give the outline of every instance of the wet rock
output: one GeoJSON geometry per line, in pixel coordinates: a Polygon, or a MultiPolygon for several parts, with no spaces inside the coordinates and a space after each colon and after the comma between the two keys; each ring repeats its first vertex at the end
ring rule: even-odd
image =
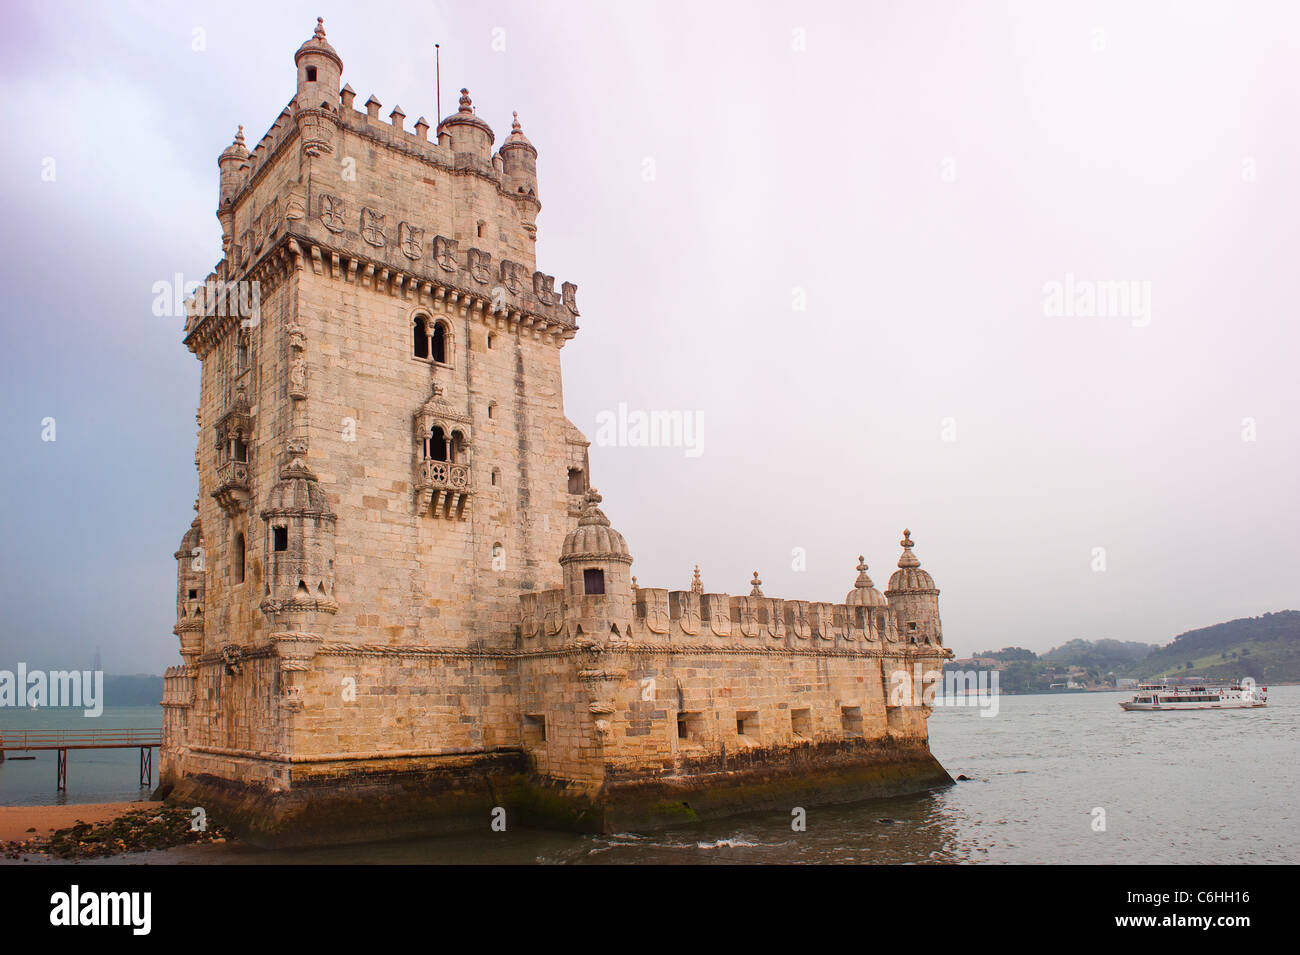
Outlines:
{"type": "Polygon", "coordinates": [[[188,810],[180,807],[169,807],[159,812],[152,810],[132,810],[104,823],[93,825],[80,821],[68,828],[52,831],[47,838],[36,837],[18,842],[0,842],[0,855],[12,859],[23,858],[27,855],[43,855],[63,859],[94,858],[199,843],[226,842],[232,834],[214,824],[209,824],[203,832],[191,829],[192,818],[188,810]]]}

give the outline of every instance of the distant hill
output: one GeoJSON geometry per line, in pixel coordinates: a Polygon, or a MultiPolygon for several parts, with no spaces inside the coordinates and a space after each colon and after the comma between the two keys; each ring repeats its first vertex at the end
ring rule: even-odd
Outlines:
{"type": "Polygon", "coordinates": [[[1300,611],[1287,610],[1251,618],[1243,618],[1180,634],[1170,644],[1153,652],[1140,663],[1140,677],[1147,678],[1177,674],[1182,671],[1200,676],[1219,678],[1251,677],[1259,683],[1300,681],[1300,611]]]}
{"type": "MultiPolygon", "coordinates": [[[[1218,680],[1251,678],[1259,683],[1300,682],[1300,611],[1288,610],[1222,623],[1181,634],[1165,646],[1104,639],[1096,641],[1074,639],[1041,655],[1016,647],[978,653],[975,658],[996,660],[1001,671],[1000,686],[1005,693],[1045,691],[1051,684],[1070,681],[1089,686],[1114,685],[1114,680],[1188,676],[1218,680]]],[[[970,663],[951,661],[945,669],[962,669],[970,663]]]]}
{"type": "Polygon", "coordinates": [[[162,698],[163,688],[163,680],[162,676],[142,675],[104,675],[104,705],[109,706],[146,706],[159,704],[162,698]]]}

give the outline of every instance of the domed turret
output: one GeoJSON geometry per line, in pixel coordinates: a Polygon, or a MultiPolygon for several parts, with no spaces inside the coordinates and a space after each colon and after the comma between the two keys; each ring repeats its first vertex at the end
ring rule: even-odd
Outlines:
{"type": "Polygon", "coordinates": [[[496,138],[490,126],[475,114],[468,89],[462,87],[458,112],[443,119],[438,126],[439,144],[448,145],[454,155],[469,154],[485,163],[489,163],[491,158],[491,148],[496,138]]]}
{"type": "Polygon", "coordinates": [[[499,151],[503,164],[503,189],[513,197],[524,197],[536,200],[538,187],[536,163],[537,151],[522,131],[517,112],[515,111],[511,134],[503,144],[499,151]]]}
{"type": "MultiPolygon", "coordinates": [[[[630,617],[631,607],[630,567],[632,559],[623,535],[611,527],[608,519],[598,507],[603,497],[593,488],[586,492],[584,508],[577,526],[564,540],[559,561],[563,569],[566,600],[579,619],[595,616],[612,619],[616,622],[630,617]]],[[[584,623],[589,633],[593,625],[584,623]]]]}
{"type": "Polygon", "coordinates": [[[942,634],[938,610],[938,591],[930,574],[920,568],[920,562],[911,551],[915,544],[910,537],[910,530],[905,529],[900,544],[904,549],[885,594],[897,617],[900,637],[905,642],[942,644],[942,634]]]}
{"type": "Polygon", "coordinates": [[[337,609],[334,593],[334,546],[336,518],[316,477],[301,458],[294,458],[281,469],[279,481],[272,487],[260,516],[267,523],[265,593],[261,608],[268,614],[312,612],[334,613],[337,609]]]}
{"type": "Polygon", "coordinates": [[[322,107],[337,111],[343,66],[340,56],[327,41],[322,18],[318,17],[313,36],[303,43],[295,53],[294,60],[298,72],[297,85],[297,106],[306,109],[322,107]]]}
{"type": "Polygon", "coordinates": [[[845,598],[845,603],[850,607],[887,608],[888,602],[884,595],[874,587],[873,581],[867,574],[868,567],[865,563],[861,554],[857,567],[858,575],[854,587],[845,598]]]}
{"type": "Polygon", "coordinates": [[[182,539],[174,556],[177,561],[177,619],[173,632],[180,638],[182,655],[187,663],[193,663],[201,652],[204,626],[205,570],[205,558],[200,520],[196,517],[182,539]]]}
{"type": "Polygon", "coordinates": [[[242,124],[238,129],[232,142],[220,155],[218,160],[219,174],[219,203],[217,214],[223,230],[223,246],[228,250],[229,243],[233,240],[234,199],[242,183],[241,166],[248,161],[249,153],[246,147],[242,124]]]}

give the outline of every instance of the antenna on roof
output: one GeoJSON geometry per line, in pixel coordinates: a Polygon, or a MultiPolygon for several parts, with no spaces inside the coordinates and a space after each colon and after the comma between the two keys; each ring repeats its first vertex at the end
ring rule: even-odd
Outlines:
{"type": "Polygon", "coordinates": [[[442,115],[440,101],[440,44],[435,43],[436,73],[436,115],[438,122],[435,131],[435,140],[437,137],[437,131],[440,130],[442,115]]]}

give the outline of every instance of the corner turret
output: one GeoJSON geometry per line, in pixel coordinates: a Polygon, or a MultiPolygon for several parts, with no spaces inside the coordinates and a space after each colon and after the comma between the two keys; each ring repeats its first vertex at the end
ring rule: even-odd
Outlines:
{"type": "Polygon", "coordinates": [[[238,129],[232,142],[219,156],[218,163],[220,180],[219,185],[219,201],[217,216],[221,224],[223,233],[223,249],[228,253],[234,234],[234,199],[242,184],[243,175],[240,168],[249,160],[249,153],[246,147],[242,124],[238,129]]]}
{"type": "Polygon", "coordinates": [[[620,635],[626,635],[632,612],[630,569],[632,559],[625,540],[599,508],[602,497],[593,487],[586,492],[584,509],[575,528],[564,540],[559,561],[563,569],[565,602],[568,616],[575,635],[579,626],[588,637],[607,636],[614,626],[620,635]]]}
{"type": "Polygon", "coordinates": [[[898,568],[891,577],[885,595],[890,606],[896,613],[900,639],[907,643],[943,645],[937,598],[939,593],[930,574],[920,568],[920,562],[912,552],[914,544],[910,537],[910,530],[905,529],[900,544],[904,549],[898,563],[898,568]]]}
{"type": "Polygon", "coordinates": [[[513,198],[530,199],[539,211],[540,203],[537,199],[538,184],[536,162],[538,152],[522,131],[517,112],[514,112],[511,133],[498,152],[502,159],[504,180],[502,186],[505,192],[513,198]]]}
{"type": "Polygon", "coordinates": [[[458,112],[443,119],[438,126],[438,143],[450,149],[454,156],[458,167],[466,164],[460,157],[468,157],[483,165],[490,166],[495,136],[490,126],[475,114],[468,89],[462,87],[458,112]]]}
{"type": "Polygon", "coordinates": [[[340,84],[343,65],[340,56],[327,41],[322,18],[318,17],[313,36],[303,43],[295,53],[294,60],[297,71],[297,91],[296,102],[300,108],[325,108],[336,112],[339,106],[340,84]]]}

